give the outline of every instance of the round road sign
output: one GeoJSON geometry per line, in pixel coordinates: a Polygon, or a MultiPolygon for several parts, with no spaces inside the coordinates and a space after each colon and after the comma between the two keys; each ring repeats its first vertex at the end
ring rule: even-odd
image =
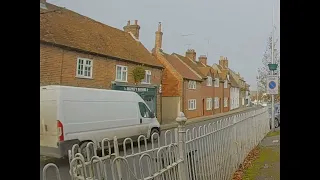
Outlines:
{"type": "Polygon", "coordinates": [[[271,89],[273,89],[277,86],[276,85],[275,81],[270,81],[269,84],[269,88],[271,89]]]}

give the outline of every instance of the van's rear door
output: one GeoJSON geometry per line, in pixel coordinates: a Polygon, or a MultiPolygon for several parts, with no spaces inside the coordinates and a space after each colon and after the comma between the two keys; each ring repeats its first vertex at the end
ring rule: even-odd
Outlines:
{"type": "Polygon", "coordinates": [[[49,147],[57,147],[58,138],[57,117],[57,90],[53,88],[45,86],[46,87],[40,87],[40,146],[49,147]]]}

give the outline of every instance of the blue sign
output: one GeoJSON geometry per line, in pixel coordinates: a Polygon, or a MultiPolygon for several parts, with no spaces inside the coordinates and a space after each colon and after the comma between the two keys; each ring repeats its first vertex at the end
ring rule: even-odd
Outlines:
{"type": "Polygon", "coordinates": [[[276,86],[276,82],[274,81],[270,81],[269,84],[268,84],[270,89],[274,89],[276,86]]]}

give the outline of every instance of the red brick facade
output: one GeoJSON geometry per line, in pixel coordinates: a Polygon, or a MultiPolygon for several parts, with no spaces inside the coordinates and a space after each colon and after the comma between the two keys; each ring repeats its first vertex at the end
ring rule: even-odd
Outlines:
{"type": "MultiPolygon", "coordinates": [[[[104,57],[82,53],[65,49],[50,45],[42,44],[40,42],[40,86],[47,85],[62,85],[94,88],[111,89],[112,81],[116,80],[115,79],[115,75],[116,65],[124,65],[128,67],[128,85],[135,85],[133,78],[129,73],[139,64],[135,63],[125,62],[106,58],[104,57]],[[92,72],[92,79],[80,78],[76,77],[77,63],[77,59],[78,57],[91,59],[93,61],[92,72]]],[[[161,84],[161,80],[162,72],[161,68],[151,67],[144,67],[152,72],[151,84],[159,86],[161,84]]],[[[159,120],[161,119],[160,98],[160,93],[157,96],[157,116],[159,120]]]]}

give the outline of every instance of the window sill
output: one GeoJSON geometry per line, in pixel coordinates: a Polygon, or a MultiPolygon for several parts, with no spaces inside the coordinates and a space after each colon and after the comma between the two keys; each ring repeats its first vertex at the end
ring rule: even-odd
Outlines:
{"type": "Polygon", "coordinates": [[[127,83],[129,81],[116,80],[114,81],[117,82],[127,83]]]}
{"type": "Polygon", "coordinates": [[[150,85],[151,83],[152,82],[149,83],[145,82],[141,82],[141,84],[143,84],[150,85]]]}
{"type": "Polygon", "coordinates": [[[76,78],[83,79],[94,79],[92,77],[80,76],[76,76],[76,78]]]}
{"type": "Polygon", "coordinates": [[[206,111],[211,111],[213,109],[206,109],[206,111]]]}
{"type": "Polygon", "coordinates": [[[197,109],[195,109],[188,109],[188,111],[193,111],[197,109]]]}

